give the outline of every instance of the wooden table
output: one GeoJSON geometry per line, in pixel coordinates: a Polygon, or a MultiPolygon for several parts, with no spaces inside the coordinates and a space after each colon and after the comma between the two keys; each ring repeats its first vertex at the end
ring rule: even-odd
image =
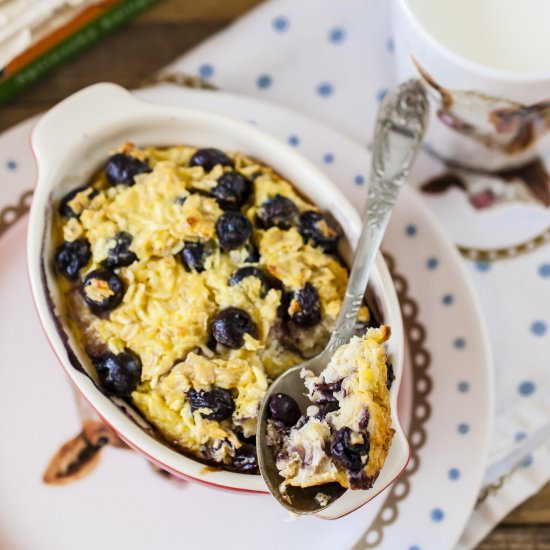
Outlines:
{"type": "MultiPolygon", "coordinates": [[[[0,132],[21,121],[48,108],[68,95],[89,84],[99,81],[113,81],[130,88],[135,87],[157,70],[196,44],[225,26],[232,20],[262,0],[164,0],[155,7],[74,59],[5,105],[0,105],[0,132]]],[[[543,491],[524,504],[507,517],[478,548],[485,550],[550,550],[550,483],[543,491]]]]}

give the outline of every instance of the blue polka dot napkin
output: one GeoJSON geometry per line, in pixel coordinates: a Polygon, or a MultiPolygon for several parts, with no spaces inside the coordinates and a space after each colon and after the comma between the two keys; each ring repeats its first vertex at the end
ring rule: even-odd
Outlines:
{"type": "MultiPolygon", "coordinates": [[[[394,83],[393,56],[389,3],[385,0],[270,0],[166,68],[166,72],[182,72],[196,75],[225,90],[243,93],[285,105],[329,124],[368,146],[373,128],[377,105],[394,83]]],[[[550,470],[546,467],[550,458],[550,285],[550,243],[527,254],[495,262],[477,262],[465,260],[481,302],[492,343],[496,376],[496,418],[485,485],[489,487],[505,479],[499,490],[489,492],[475,510],[460,543],[461,548],[472,548],[513,508],[542,487],[550,478],[550,470]]],[[[299,131],[287,139],[294,145],[300,145],[299,131]]],[[[437,258],[431,258],[426,266],[430,269],[437,269],[437,258]]],[[[453,307],[453,295],[443,297],[445,305],[453,307]]],[[[454,344],[459,349],[469,343],[459,337],[454,344]]],[[[459,391],[469,392],[469,382],[464,382],[459,391]]],[[[334,160],[328,152],[325,161],[329,165],[334,160]]],[[[357,184],[364,184],[364,176],[358,176],[357,184]]]]}

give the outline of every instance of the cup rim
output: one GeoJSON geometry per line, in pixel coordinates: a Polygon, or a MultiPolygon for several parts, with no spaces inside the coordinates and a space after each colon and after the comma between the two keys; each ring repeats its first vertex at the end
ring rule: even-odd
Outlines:
{"type": "Polygon", "coordinates": [[[472,60],[458,53],[444,44],[431,33],[423,22],[410,5],[409,0],[394,0],[394,6],[398,3],[405,14],[417,32],[436,49],[445,56],[455,63],[464,66],[470,71],[479,76],[516,84],[534,82],[538,83],[546,80],[550,80],[550,70],[546,71],[537,71],[519,72],[492,67],[472,60]]]}

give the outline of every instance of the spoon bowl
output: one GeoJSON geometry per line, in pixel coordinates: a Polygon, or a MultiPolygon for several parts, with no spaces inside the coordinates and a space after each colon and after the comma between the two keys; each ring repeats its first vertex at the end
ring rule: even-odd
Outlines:
{"type": "MultiPolygon", "coordinates": [[[[276,457],[272,450],[265,442],[257,445],[257,452],[259,467],[265,482],[270,492],[286,507],[295,513],[304,514],[315,514],[327,507],[314,497],[320,492],[328,496],[331,504],[347,490],[337,483],[331,483],[308,488],[286,487],[284,492],[280,491],[283,480],[280,476],[276,464],[276,457]]],[[[300,373],[303,368],[309,369],[310,362],[314,367],[316,361],[323,358],[325,352],[323,352],[314,358],[288,370],[279,376],[271,386],[276,386],[276,392],[270,392],[270,397],[276,393],[285,393],[294,399],[303,413],[311,403],[304,392],[304,384],[300,377],[300,373]]],[[[263,399],[258,418],[258,425],[266,429],[269,416],[269,399],[263,399]]]]}

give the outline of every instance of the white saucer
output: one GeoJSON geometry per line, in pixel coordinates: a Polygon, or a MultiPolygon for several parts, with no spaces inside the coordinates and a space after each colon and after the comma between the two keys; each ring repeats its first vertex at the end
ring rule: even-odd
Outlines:
{"type": "MultiPolygon", "coordinates": [[[[473,206],[465,191],[454,187],[440,193],[430,193],[422,192],[422,197],[425,203],[444,227],[451,239],[462,249],[487,251],[511,248],[534,239],[550,229],[550,209],[538,202],[509,202],[496,204],[488,208],[478,209],[473,206]]],[[[426,154],[422,154],[410,180],[418,189],[422,189],[427,181],[444,174],[449,171],[440,161],[426,154]]],[[[547,164],[550,171],[550,161],[547,164]]],[[[528,193],[525,188],[522,193],[528,193]]]]}

